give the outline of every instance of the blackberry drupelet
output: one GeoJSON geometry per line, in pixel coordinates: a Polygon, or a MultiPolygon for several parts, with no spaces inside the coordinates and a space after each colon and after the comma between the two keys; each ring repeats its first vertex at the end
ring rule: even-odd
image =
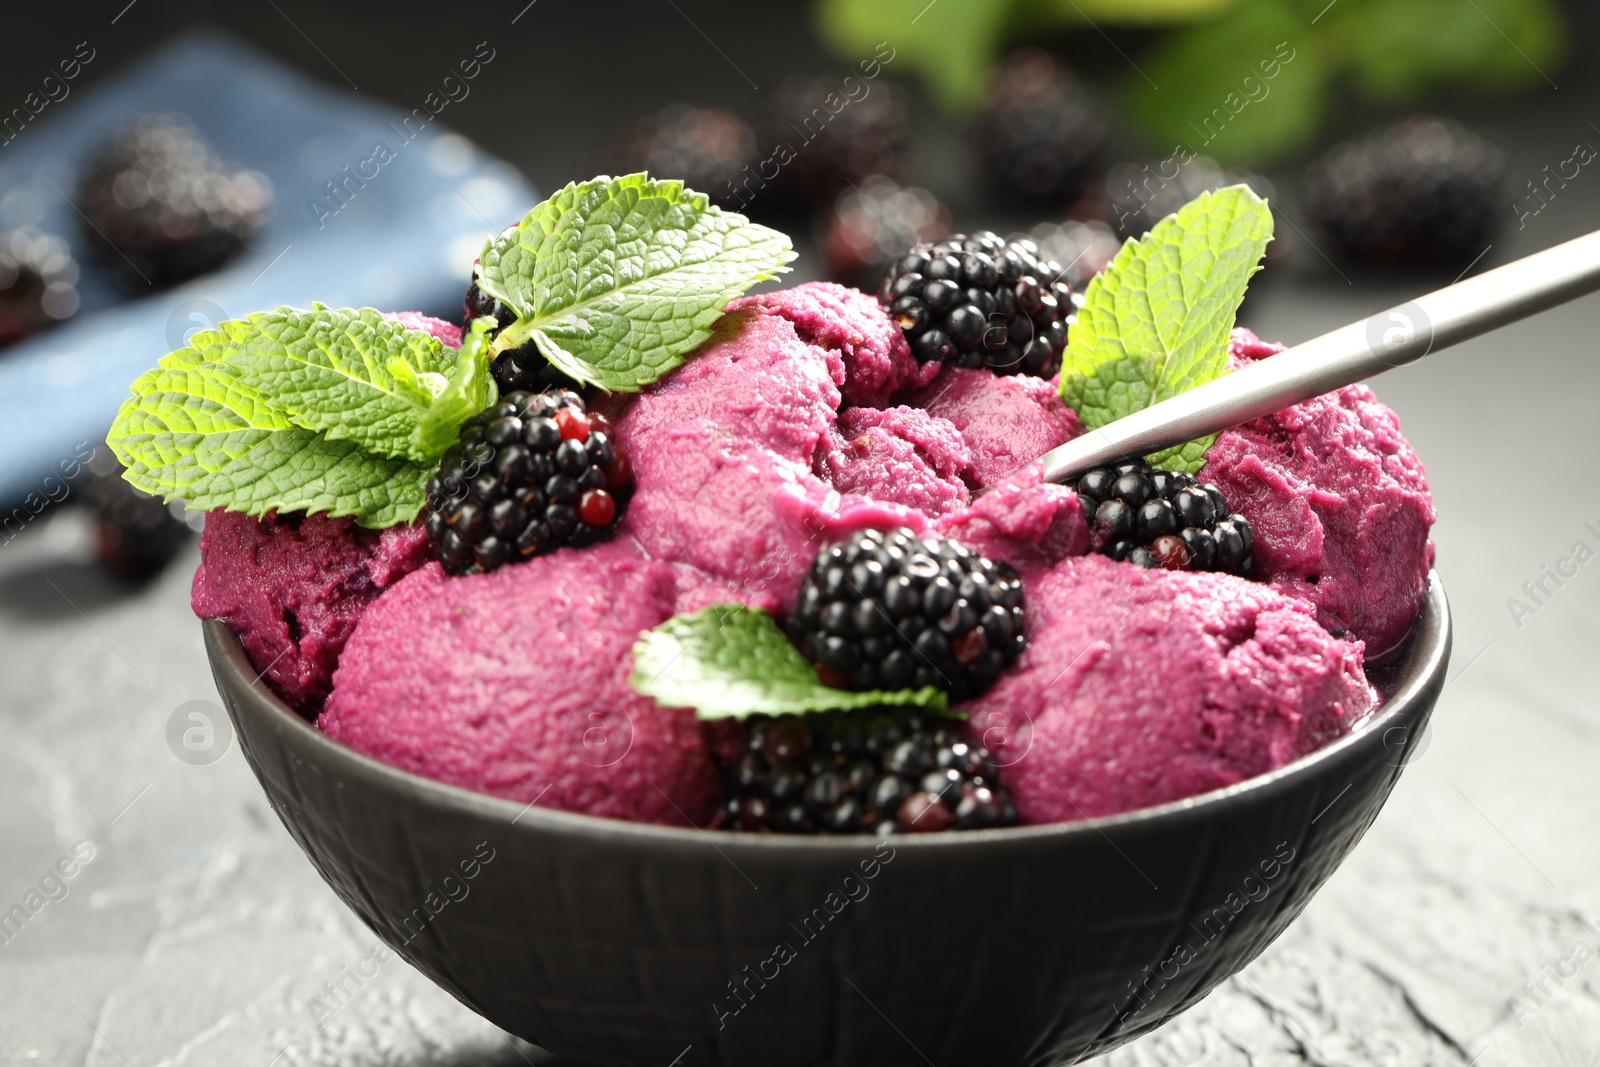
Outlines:
{"type": "Polygon", "coordinates": [[[928,191],[915,187],[902,187],[887,177],[874,176],[840,195],[831,212],[820,218],[819,237],[826,263],[834,280],[868,290],[879,283],[890,263],[906,253],[913,245],[937,241],[950,233],[950,212],[928,191]]]}
{"type": "Polygon", "coordinates": [[[917,247],[898,260],[886,274],[878,297],[907,337],[914,355],[920,362],[938,361],[971,368],[986,366],[1000,374],[1024,373],[1047,378],[1058,372],[1069,326],[1074,322],[1078,302],[1058,263],[1040,258],[1038,247],[1029,239],[1007,242],[984,230],[970,235],[956,235],[937,244],[917,247]]]}
{"type": "Polygon", "coordinates": [[[788,623],[789,637],[815,665],[826,684],[861,690],[896,690],[935,685],[960,702],[988,689],[1026,646],[1024,595],[1020,580],[1011,566],[979,556],[953,540],[920,538],[904,530],[864,530],[819,553],[809,570],[788,623]]]}
{"type": "Polygon", "coordinates": [[[848,70],[810,75],[796,75],[785,80],[773,95],[762,126],[760,144],[780,149],[735,180],[736,204],[748,202],[761,209],[768,197],[785,204],[811,208],[827,208],[840,193],[876,174],[902,182],[909,177],[912,144],[911,111],[906,90],[884,78],[871,83],[870,92],[847,101],[840,110],[832,110],[824,101],[843,99],[847,80],[859,80],[848,70]],[[776,175],[761,172],[775,166],[776,175]]]}
{"type": "Polygon", "coordinates": [[[156,114],[139,117],[117,131],[93,162],[80,194],[81,210],[95,232],[85,234],[107,264],[130,286],[169,285],[209,272],[236,254],[264,227],[272,212],[273,198],[270,182],[263,174],[218,159],[212,148],[188,120],[178,115],[156,114]]]}
{"type": "Polygon", "coordinates": [[[706,194],[721,207],[733,209],[738,204],[731,194],[745,170],[758,164],[757,143],[753,130],[743,119],[726,111],[678,105],[672,105],[641,119],[624,133],[612,151],[613,173],[624,174],[639,171],[683,181],[687,187],[706,194]]]}
{"type": "Polygon", "coordinates": [[[1081,191],[1100,166],[1100,158],[1111,127],[1106,108],[1094,92],[1078,80],[1064,63],[1040,49],[1026,48],[1012,54],[1000,68],[975,134],[981,167],[1002,197],[1045,205],[1062,206],[1081,191]]]}
{"type": "Polygon", "coordinates": [[[125,481],[122,476],[122,466],[108,449],[99,449],[75,479],[73,487],[93,519],[96,556],[103,564],[124,577],[136,579],[150,578],[166,567],[194,537],[196,530],[179,500],[170,505],[125,481]]]}
{"type": "Polygon", "coordinates": [[[875,709],[800,716],[751,716],[744,751],[727,771],[728,797],[719,827],[763,832],[828,834],[932,832],[1016,825],[1017,810],[989,750],[963,739],[954,724],[913,713],[875,709]]]}
{"type": "MultiPolygon", "coordinates": [[[[545,359],[538,349],[532,338],[519,347],[499,353],[490,366],[500,395],[505,396],[515,392],[541,392],[553,389],[581,391],[582,385],[545,359]]],[[[490,333],[491,337],[515,321],[515,314],[500,301],[482,291],[474,279],[469,287],[464,300],[465,317],[462,329],[468,329],[472,320],[485,315],[495,318],[499,326],[490,333]]]]}
{"type": "Polygon", "coordinates": [[[1312,217],[1341,254],[1382,267],[1459,267],[1482,253],[1493,238],[1509,195],[1510,165],[1505,151],[1458,123],[1416,115],[1355,142],[1336,145],[1310,164],[1304,176],[1304,199],[1312,217]]]}
{"type": "Polygon", "coordinates": [[[0,234],[0,346],[12,343],[75,313],[80,303],[76,286],[80,271],[66,242],[58,237],[44,234],[32,228],[21,228],[0,234]]]}
{"type": "Polygon", "coordinates": [[[611,537],[633,488],[632,466],[625,451],[612,441],[605,418],[587,413],[582,399],[570,391],[540,393],[514,392],[463,424],[458,444],[443,456],[439,470],[426,484],[430,507],[425,526],[446,571],[452,574],[485,572],[566,546],[583,547],[611,537]]]}
{"type": "Polygon", "coordinates": [[[1203,484],[1190,474],[1152,469],[1144,462],[1132,462],[1113,467],[1096,469],[1081,476],[1076,487],[1091,528],[1093,549],[1118,560],[1125,560],[1147,568],[1159,567],[1175,570],[1212,570],[1248,576],[1252,573],[1254,540],[1250,524],[1241,514],[1232,513],[1222,493],[1213,485],[1203,484]]]}

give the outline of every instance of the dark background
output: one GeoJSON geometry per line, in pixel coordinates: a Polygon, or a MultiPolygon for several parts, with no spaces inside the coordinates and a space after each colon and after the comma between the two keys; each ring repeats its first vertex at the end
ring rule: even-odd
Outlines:
{"type": "MultiPolygon", "coordinates": [[[[316,79],[411,109],[480,41],[488,40],[502,54],[471,84],[471,95],[442,115],[442,122],[515,165],[543,192],[605,170],[605,151],[624,124],[671,101],[721,107],[753,120],[784,76],[844,65],[828,55],[811,31],[811,4],[805,0],[555,0],[435,3],[418,0],[366,5],[312,0],[250,0],[226,4],[176,0],[96,0],[73,5],[67,18],[52,4],[9,5],[0,52],[0,100],[19,100],[85,37],[98,52],[74,84],[75,91],[92,87],[167,38],[200,25],[223,29],[316,79]]],[[[1570,110],[1595,102],[1600,79],[1587,44],[1600,41],[1600,4],[1564,0],[1574,46],[1565,68],[1550,72],[1559,89],[1541,83],[1513,99],[1478,100],[1453,95],[1382,109],[1348,95],[1336,100],[1322,141],[1360,134],[1385,119],[1420,109],[1486,126],[1508,140],[1517,158],[1517,186],[1571,153],[1570,110]]],[[[960,128],[936,112],[915,80],[911,80],[919,136],[914,179],[952,206],[957,229],[1030,224],[1038,219],[1007,214],[982,195],[968,154],[959,148],[960,128]]],[[[1098,33],[1084,28],[1045,40],[1092,80],[1112,85],[1127,72],[1126,60],[1098,33]]],[[[1105,27],[1111,41],[1133,56],[1154,31],[1105,27]]],[[[1298,164],[1265,170],[1292,204],[1298,164]]],[[[1298,267],[1334,277],[1317,255],[1297,255],[1298,267]]],[[[801,218],[788,228],[808,253],[809,225],[801,218]]],[[[1165,155],[1170,146],[1129,143],[1123,149],[1165,155]]],[[[801,278],[820,270],[808,254],[798,266],[801,278]]],[[[1464,17],[1478,17],[1463,0],[1464,17]]]]}

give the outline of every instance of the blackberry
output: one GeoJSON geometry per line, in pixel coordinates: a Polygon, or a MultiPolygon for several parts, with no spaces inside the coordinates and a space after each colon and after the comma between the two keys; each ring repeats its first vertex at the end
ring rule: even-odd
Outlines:
{"type": "Polygon", "coordinates": [[[834,280],[869,290],[883,278],[888,265],[916,244],[937,241],[950,233],[950,213],[929,191],[914,187],[902,187],[887,177],[877,176],[865,180],[860,187],[840,194],[831,213],[824,216],[819,236],[825,261],[834,280]]]}
{"type": "Polygon", "coordinates": [[[734,183],[741,200],[750,200],[771,183],[774,199],[809,208],[826,208],[842,192],[872,176],[883,175],[903,183],[909,176],[912,141],[911,112],[905,90],[883,79],[865,83],[869,92],[851,100],[845,96],[846,84],[861,81],[855,74],[840,71],[815,75],[798,75],[785,80],[774,94],[762,128],[762,144],[788,149],[771,157],[778,168],[775,177],[763,176],[756,167],[734,183]],[[831,110],[828,101],[847,100],[839,111],[831,110]]]}
{"type": "Polygon", "coordinates": [[[485,572],[566,546],[583,547],[611,537],[634,487],[631,464],[625,449],[612,441],[609,424],[601,415],[587,413],[581,397],[567,390],[541,393],[513,392],[463,424],[458,444],[443,456],[439,470],[426,485],[430,506],[425,525],[445,570],[452,574],[485,572]]]}
{"type": "Polygon", "coordinates": [[[1013,236],[1012,240],[1031,239],[1040,251],[1040,258],[1066,264],[1062,277],[1076,293],[1082,293],[1092,278],[1103,271],[1120,249],[1123,242],[1106,222],[1098,220],[1080,220],[1071,219],[1058,223],[1044,223],[1037,225],[1027,233],[1013,236]]]}
{"type": "Polygon", "coordinates": [[[657,176],[680,180],[691,189],[707,194],[717,205],[732,209],[737,201],[729,194],[747,167],[754,167],[758,162],[756,137],[749,124],[727,111],[672,105],[642,119],[625,132],[612,151],[612,173],[624,174],[643,170],[657,176]]]}
{"type": "Polygon", "coordinates": [[[267,224],[274,200],[269,180],[262,174],[218,159],[211,147],[187,119],[177,115],[159,114],[138,117],[118,130],[93,161],[80,193],[82,213],[98,235],[88,235],[98,245],[109,244],[102,257],[125,283],[139,286],[175,284],[215,269],[243,248],[267,224]]]}
{"type": "Polygon", "coordinates": [[[1101,101],[1063,62],[1041,50],[1027,47],[1012,54],[1000,67],[976,131],[976,145],[985,172],[1002,197],[1054,206],[1066,203],[1083,189],[1100,166],[1101,153],[1110,132],[1109,112],[1101,101]]]}
{"type": "Polygon", "coordinates": [[[1057,261],[1041,259],[1038,247],[1029,239],[1007,242],[987,230],[912,249],[887,271],[878,296],[905,334],[919,362],[940,361],[964,367],[987,367],[1001,374],[1024,373],[1047,378],[1057,373],[1078,302],[1057,261]]]}
{"type": "MultiPolygon", "coordinates": [[[[1111,168],[1106,175],[1101,195],[1085,205],[1087,209],[1105,217],[1120,239],[1138,237],[1203,193],[1210,192],[1235,184],[1246,184],[1269,201],[1275,195],[1272,185],[1258,176],[1226,170],[1209,157],[1196,156],[1181,165],[1174,160],[1121,163],[1111,168]]],[[[1274,233],[1280,238],[1285,227],[1277,226],[1274,233]]],[[[1279,243],[1275,240],[1269,250],[1279,243]]]]}
{"type": "Polygon", "coordinates": [[[148,579],[163,570],[192,539],[196,531],[180,500],[169,505],[127,482],[122,476],[122,466],[108,449],[98,450],[74,481],[74,488],[93,519],[95,554],[102,563],[125,578],[148,579]]]}
{"type": "Polygon", "coordinates": [[[80,272],[66,242],[58,237],[44,234],[32,228],[21,228],[0,234],[0,345],[12,343],[75,313],[80,303],[76,285],[80,272]]]}
{"type": "MultiPolygon", "coordinates": [[[[581,392],[583,386],[548,361],[538,350],[535,342],[531,339],[516,348],[499,353],[491,364],[491,372],[502,397],[517,392],[541,392],[553,389],[581,392]]],[[[516,315],[500,301],[482,291],[475,280],[469,286],[464,301],[463,330],[469,328],[472,320],[485,315],[494,317],[499,325],[490,338],[515,321],[516,315]]]]}
{"type": "Polygon", "coordinates": [[[979,556],[953,540],[920,538],[904,530],[864,530],[821,552],[811,565],[788,623],[789,637],[814,664],[827,684],[859,690],[918,688],[931,685],[946,689],[953,700],[961,701],[985,691],[1026,646],[1023,587],[1011,566],[979,556]]]}
{"type": "Polygon", "coordinates": [[[727,770],[727,802],[718,823],[722,828],[776,833],[883,834],[993,828],[1018,824],[1016,806],[989,751],[964,739],[952,724],[901,711],[870,710],[799,716],[751,716],[744,750],[727,770]]]}
{"type": "Polygon", "coordinates": [[[1175,570],[1215,570],[1249,577],[1253,569],[1254,534],[1246,517],[1232,512],[1220,490],[1186,473],[1154,470],[1142,462],[1092,470],[1079,478],[1076,488],[1091,527],[1093,549],[1120,561],[1125,560],[1147,568],[1159,567],[1175,570]]]}
{"type": "Polygon", "coordinates": [[[1309,214],[1341,255],[1382,267],[1459,267],[1481,254],[1492,239],[1509,193],[1510,163],[1505,152],[1485,138],[1456,123],[1425,116],[1414,116],[1356,141],[1335,146],[1310,163],[1304,175],[1304,196],[1309,214]]]}

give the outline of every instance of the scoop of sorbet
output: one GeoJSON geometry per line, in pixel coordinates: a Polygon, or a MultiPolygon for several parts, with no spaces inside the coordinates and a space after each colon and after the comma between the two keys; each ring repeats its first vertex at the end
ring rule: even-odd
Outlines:
{"type": "Polygon", "coordinates": [[[314,717],[329,691],[340,652],[360,616],[385,588],[428,560],[431,554],[425,530],[415,525],[395,527],[380,532],[355,526],[354,519],[296,514],[258,518],[218,509],[208,513],[199,545],[201,560],[192,584],[192,608],[199,618],[224,620],[240,637],[251,662],[275,690],[292,707],[314,717]]]}
{"type": "Polygon", "coordinates": [[[1219,789],[1283,765],[1349,731],[1376,706],[1376,694],[1363,676],[1361,645],[1333,637],[1317,624],[1311,607],[1258,583],[1223,574],[1149,571],[1099,556],[1084,556],[1026,582],[1030,644],[1019,665],[968,707],[970,731],[997,755],[1025,823],[1056,822],[1120,813],[1219,789]]]}
{"type": "MultiPolygon", "coordinates": [[[[192,585],[192,608],[201,619],[223,619],[238,634],[253,665],[288,704],[314,717],[328,694],[340,652],[356,621],[381,591],[426,561],[430,554],[425,532],[418,526],[397,526],[381,532],[358,527],[353,519],[295,514],[258,518],[219,509],[208,514],[199,546],[201,561],[192,585]]],[[[413,311],[386,313],[386,318],[429,333],[449,347],[460,347],[459,327],[413,311]]]]}
{"type": "Polygon", "coordinates": [[[631,648],[641,633],[675,614],[681,594],[710,599],[699,583],[681,590],[674,566],[646,558],[628,542],[612,542],[580,550],[566,549],[485,574],[451,578],[435,563],[420,569],[387,592],[362,618],[344,649],[327,706],[317,724],[331,737],[400,769],[515,801],[635,821],[701,825],[709,820],[723,790],[700,723],[689,709],[665,709],[630,688],[631,648]]]}
{"type": "MultiPolygon", "coordinates": [[[[1309,400],[1220,434],[1198,476],[1219,486],[1233,508],[1249,518],[1256,537],[1255,577],[1314,605],[1324,628],[1361,639],[1375,655],[1393,647],[1406,636],[1425,598],[1434,552],[1428,532],[1436,517],[1423,465],[1400,429],[1399,418],[1359,383],[1309,400]]],[[[1263,343],[1243,329],[1235,331],[1232,355],[1235,367],[1282,352],[1284,346],[1263,343]]]]}

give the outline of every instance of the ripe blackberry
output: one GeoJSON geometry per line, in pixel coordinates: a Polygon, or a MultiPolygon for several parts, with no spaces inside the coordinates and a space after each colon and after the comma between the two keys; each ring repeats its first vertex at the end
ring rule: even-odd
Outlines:
{"type": "Polygon", "coordinates": [[[218,159],[211,147],[187,119],[174,114],[143,115],[121,128],[94,159],[80,194],[82,212],[97,233],[87,234],[106,262],[128,285],[173,284],[213,270],[234,255],[267,224],[274,203],[270,183],[264,175],[218,159]]]}
{"type": "Polygon", "coordinates": [[[1090,518],[1093,548],[1119,561],[1125,560],[1147,568],[1161,567],[1174,570],[1213,570],[1247,576],[1253,571],[1253,533],[1247,518],[1231,511],[1222,493],[1213,485],[1200,483],[1193,475],[1153,469],[1143,462],[1134,462],[1093,470],[1081,476],[1076,487],[1086,515],[1090,518]]]}
{"type": "MultiPolygon", "coordinates": [[[[531,339],[516,348],[499,353],[491,363],[491,372],[502,397],[517,392],[543,392],[551,389],[581,391],[582,385],[545,359],[538,350],[535,342],[531,339]]],[[[498,300],[482,291],[474,279],[465,295],[463,328],[467,329],[473,319],[486,315],[494,317],[499,325],[490,337],[515,321],[515,314],[498,300]]]]}
{"type": "MultiPolygon", "coordinates": [[[[1201,194],[1237,184],[1246,184],[1262,198],[1275,202],[1275,189],[1269,181],[1255,174],[1227,171],[1209,157],[1197,156],[1180,165],[1174,159],[1121,163],[1109,170],[1102,184],[1084,197],[1075,210],[1088,217],[1104,218],[1120,240],[1139,237],[1201,194]]],[[[1285,262],[1294,252],[1294,228],[1286,226],[1274,207],[1274,238],[1266,247],[1264,270],[1285,262]]]]}
{"type": "Polygon", "coordinates": [[[900,186],[890,178],[875,176],[839,196],[831,213],[822,217],[820,241],[830,273],[835,280],[869,290],[882,279],[890,263],[906,253],[913,245],[937,241],[950,233],[950,212],[930,193],[922,188],[900,186]]]}
{"type": "Polygon", "coordinates": [[[1057,373],[1078,302],[1057,261],[1041,259],[1038,247],[1029,239],[1007,242],[990,232],[984,231],[913,249],[890,267],[879,290],[879,299],[902,329],[919,362],[940,361],[966,367],[987,367],[1001,374],[1024,373],[1047,378],[1057,373]]]}
{"type": "Polygon", "coordinates": [[[1359,141],[1337,145],[1312,162],[1304,174],[1304,195],[1309,214],[1342,255],[1384,267],[1458,267],[1484,252],[1505,212],[1510,170],[1507,154],[1483,137],[1454,122],[1417,115],[1376,132],[1359,141]]]}
{"type": "Polygon", "coordinates": [[[458,445],[446,453],[426,488],[431,508],[425,525],[446,571],[452,574],[485,572],[566,546],[583,547],[609,538],[624,511],[633,486],[632,466],[625,451],[611,440],[609,424],[602,416],[587,414],[582,398],[569,391],[539,393],[513,392],[463,424],[458,445]]]}
{"type": "Polygon", "coordinates": [[[1095,219],[1086,221],[1070,219],[1059,223],[1040,223],[1025,234],[1014,235],[1011,240],[1031,239],[1039,249],[1041,259],[1066,264],[1062,277],[1076,294],[1084,291],[1092,278],[1102,272],[1120,250],[1123,242],[1106,222],[1095,219]]]}
{"type": "Polygon", "coordinates": [[[932,685],[945,689],[955,701],[963,700],[985,691],[1026,646],[1023,587],[1011,566],[977,555],[953,540],[916,537],[907,531],[864,530],[819,553],[809,570],[788,623],[788,634],[828,684],[860,690],[897,690],[932,685]]]}
{"type": "MultiPolygon", "coordinates": [[[[1102,189],[1093,197],[1087,198],[1084,208],[1104,217],[1122,240],[1143,235],[1159,222],[1202,194],[1237,184],[1247,184],[1263,198],[1271,199],[1275,194],[1271,184],[1258,176],[1226,170],[1209,157],[1197,156],[1180,165],[1175,159],[1121,163],[1108,170],[1102,189]]],[[[1274,234],[1280,238],[1285,227],[1277,226],[1274,234]]]]}
{"type": "Polygon", "coordinates": [[[773,146],[776,177],[759,165],[735,181],[735,192],[746,201],[771,184],[774,199],[805,207],[826,208],[842,192],[872,176],[883,175],[903,183],[909,176],[912,141],[911,112],[905,90],[884,79],[862,83],[857,75],[840,71],[815,75],[798,75],[785,80],[773,95],[763,126],[761,144],[773,146]],[[846,97],[847,83],[866,85],[868,92],[854,99],[846,97]],[[829,101],[846,101],[837,112],[831,109],[829,101]]]}
{"type": "Polygon", "coordinates": [[[80,272],[66,242],[59,237],[43,234],[31,227],[0,233],[0,346],[12,343],[75,313],[80,303],[76,285],[80,272]]]}
{"type": "Polygon", "coordinates": [[[743,119],[726,111],[672,105],[638,121],[625,132],[612,151],[612,173],[623,174],[644,170],[659,177],[681,180],[687,187],[706,194],[718,205],[732,209],[736,203],[730,192],[747,168],[758,164],[756,137],[752,129],[743,119]]]}
{"type": "Polygon", "coordinates": [[[1107,109],[1100,100],[1063,62],[1041,50],[1027,47],[1012,54],[1000,67],[976,132],[977,147],[985,172],[1000,195],[1037,204],[1062,205],[1078,194],[1100,166],[1101,151],[1111,130],[1107,109]]]}
{"type": "Polygon", "coordinates": [[[783,717],[751,716],[744,751],[727,771],[728,799],[718,823],[722,828],[765,832],[830,834],[931,832],[1011,826],[1019,822],[1015,805],[988,750],[963,739],[954,725],[912,713],[875,710],[783,717]]]}
{"type": "Polygon", "coordinates": [[[73,488],[93,519],[96,556],[103,564],[124,577],[136,579],[150,578],[165,568],[192,539],[196,531],[180,500],[169,505],[122,479],[122,466],[107,448],[97,451],[74,481],[73,488]]]}

